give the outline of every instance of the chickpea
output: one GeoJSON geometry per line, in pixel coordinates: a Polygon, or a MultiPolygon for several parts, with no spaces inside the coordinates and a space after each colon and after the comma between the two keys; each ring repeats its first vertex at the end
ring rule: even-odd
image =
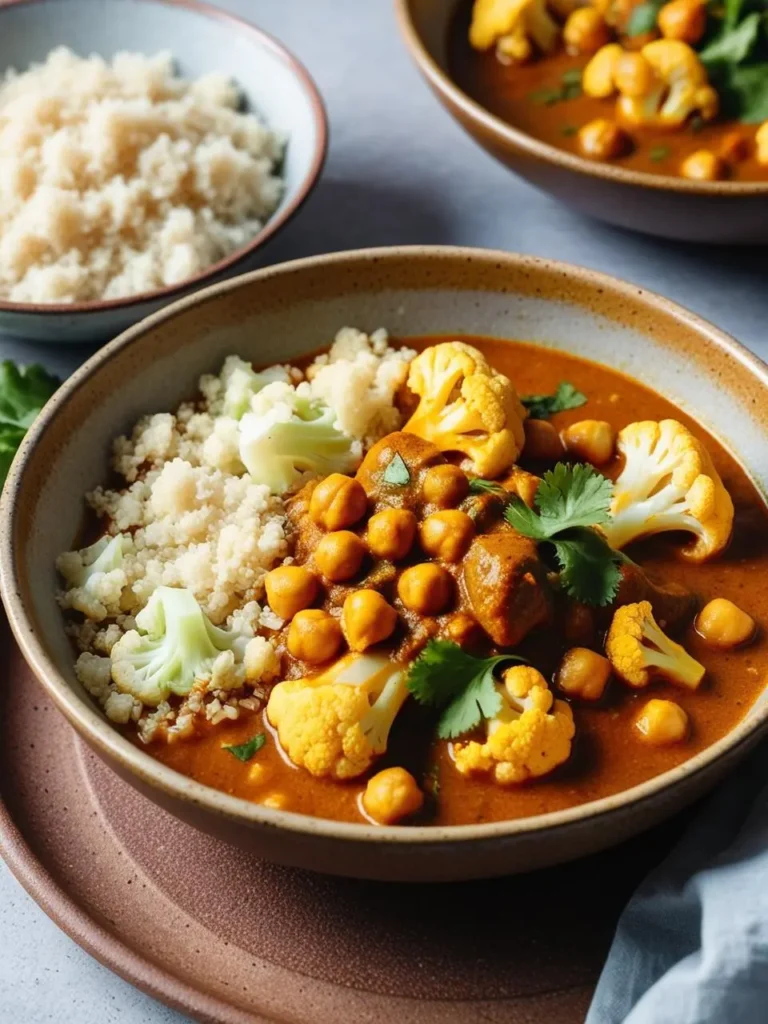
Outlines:
{"type": "Polygon", "coordinates": [[[718,154],[721,159],[731,163],[738,163],[744,161],[749,157],[750,149],[749,143],[746,137],[738,130],[734,130],[727,133],[724,137],[718,149],[718,154]]]}
{"type": "Polygon", "coordinates": [[[362,589],[348,595],[344,602],[342,610],[342,628],[350,648],[354,651],[363,651],[375,644],[386,640],[395,630],[398,618],[396,610],[376,590],[362,589]]]}
{"type": "Polygon", "coordinates": [[[700,611],[695,624],[697,631],[711,647],[726,649],[746,644],[753,638],[756,631],[756,624],[753,618],[728,599],[716,598],[711,601],[700,611]]]}
{"type": "Polygon", "coordinates": [[[693,45],[700,41],[706,29],[707,19],[706,4],[700,0],[672,0],[660,9],[657,19],[657,24],[664,38],[676,40],[693,45]]]}
{"type": "Polygon", "coordinates": [[[424,796],[412,775],[402,767],[390,767],[377,773],[368,780],[362,799],[363,807],[369,816],[378,823],[384,825],[391,825],[402,819],[418,812],[423,806],[424,796]]]}
{"type": "Polygon", "coordinates": [[[563,37],[567,51],[572,54],[589,54],[597,52],[600,48],[611,41],[611,32],[600,12],[592,6],[586,6],[575,9],[568,17],[563,28],[563,37]]]}
{"type": "Polygon", "coordinates": [[[566,652],[556,673],[556,683],[559,690],[568,696],[590,701],[601,700],[611,673],[611,665],[607,658],[587,648],[574,647],[566,652]]]}
{"type": "Polygon", "coordinates": [[[410,510],[390,508],[375,514],[369,520],[366,539],[371,554],[378,558],[394,561],[404,558],[409,552],[415,540],[417,525],[416,516],[410,510]]]}
{"type": "Polygon", "coordinates": [[[462,646],[470,643],[478,637],[480,628],[475,620],[469,615],[463,612],[455,612],[448,620],[445,624],[443,631],[447,639],[462,646]]]}
{"type": "Polygon", "coordinates": [[[316,577],[303,566],[288,565],[278,567],[267,574],[265,578],[265,586],[267,598],[270,607],[277,615],[286,620],[290,619],[298,612],[310,606],[318,595],[318,585],[316,577]]]}
{"type": "Polygon", "coordinates": [[[527,419],[524,426],[525,434],[524,456],[536,460],[556,462],[561,458],[564,452],[563,444],[554,426],[548,420],[527,419]]]}
{"type": "Polygon", "coordinates": [[[407,608],[422,615],[436,615],[445,610],[453,597],[453,580],[449,573],[443,568],[433,563],[421,563],[405,570],[399,578],[397,588],[400,599],[407,608]]]}
{"type": "Polygon", "coordinates": [[[289,805],[289,799],[286,793],[279,791],[274,791],[267,794],[260,802],[264,806],[269,808],[283,810],[289,805]]]}
{"type": "Polygon", "coordinates": [[[616,159],[626,154],[631,149],[631,140],[625,131],[614,122],[602,118],[598,118],[582,126],[577,135],[579,148],[584,156],[597,160],[607,160],[616,159]]]}
{"type": "Polygon", "coordinates": [[[469,494],[469,482],[465,473],[457,466],[447,464],[430,467],[424,475],[422,487],[425,501],[441,508],[450,508],[455,507],[469,494]]]}
{"type": "Polygon", "coordinates": [[[617,60],[614,71],[614,82],[616,87],[623,95],[636,98],[644,97],[653,90],[656,79],[656,74],[652,66],[641,53],[631,53],[625,53],[617,60]]]}
{"type": "Polygon", "coordinates": [[[609,462],[614,453],[615,433],[611,425],[607,421],[591,420],[584,420],[572,424],[563,431],[562,439],[567,451],[578,459],[598,466],[609,462]]]}
{"type": "Polygon", "coordinates": [[[689,728],[689,717],[681,706],[674,702],[661,699],[652,699],[647,702],[635,721],[635,728],[644,742],[654,745],[663,746],[680,742],[686,738],[689,728]]]}
{"type": "Polygon", "coordinates": [[[333,582],[340,582],[350,579],[359,572],[366,552],[364,542],[355,534],[345,529],[326,534],[319,542],[314,554],[315,564],[317,568],[325,577],[333,582]]]}
{"type": "Polygon", "coordinates": [[[317,484],[311,496],[309,510],[310,517],[314,522],[328,531],[342,530],[353,525],[363,518],[367,510],[367,497],[361,484],[356,480],[338,473],[333,473],[317,484]]]}
{"type": "Polygon", "coordinates": [[[289,628],[287,640],[287,647],[290,654],[297,659],[313,664],[318,664],[328,661],[336,655],[343,642],[342,630],[338,620],[327,612],[319,609],[307,609],[298,612],[294,617],[289,628]]]}
{"type": "Polygon", "coordinates": [[[702,149],[694,152],[683,161],[680,167],[680,172],[683,177],[693,180],[704,181],[713,181],[720,180],[725,177],[726,168],[722,160],[709,150],[702,149]]]}
{"type": "Polygon", "coordinates": [[[427,554],[444,562],[455,563],[461,560],[468,548],[475,534],[475,524],[467,513],[459,510],[446,510],[431,514],[422,523],[419,529],[421,547],[427,554]]]}

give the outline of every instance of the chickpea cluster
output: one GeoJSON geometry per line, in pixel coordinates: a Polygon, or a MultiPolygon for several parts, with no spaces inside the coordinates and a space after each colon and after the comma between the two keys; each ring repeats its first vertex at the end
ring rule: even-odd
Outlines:
{"type": "MultiPolygon", "coordinates": [[[[461,561],[475,536],[475,523],[467,513],[455,507],[469,495],[469,480],[458,467],[443,464],[427,468],[421,482],[422,498],[434,510],[421,520],[408,508],[385,508],[368,517],[368,496],[358,480],[335,472],[320,482],[311,493],[307,513],[311,522],[323,532],[312,553],[311,565],[284,565],[268,573],[265,582],[268,603],[278,616],[289,622],[286,644],[289,653],[298,660],[319,665],[336,657],[344,646],[357,653],[390,639],[399,624],[398,610],[375,588],[363,586],[348,593],[342,602],[340,616],[314,606],[323,592],[323,583],[346,584],[361,573],[368,559],[397,564],[421,552],[427,559],[406,566],[397,576],[395,591],[403,608],[420,616],[438,616],[449,610],[456,600],[455,581],[449,567],[461,561]]],[[[452,639],[468,637],[475,625],[471,617],[458,613],[447,621],[446,628],[452,639]]]]}

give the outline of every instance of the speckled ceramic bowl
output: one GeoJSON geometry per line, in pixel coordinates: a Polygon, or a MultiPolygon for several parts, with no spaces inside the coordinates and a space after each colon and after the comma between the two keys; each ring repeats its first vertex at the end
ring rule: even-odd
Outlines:
{"type": "Polygon", "coordinates": [[[646,382],[701,419],[741,459],[761,488],[768,489],[765,434],[768,417],[768,368],[729,337],[679,307],[628,284],[571,266],[501,253],[451,248],[402,248],[341,253],[284,264],[220,284],[182,300],[132,328],[89,360],[57,393],[30,432],[15,461],[0,505],[0,582],[11,624],[26,659],[59,708],[100,757],[152,800],[204,830],[255,850],[268,859],[333,873],[391,879],[444,880],[516,872],[568,860],[615,843],[655,823],[692,800],[726,772],[768,730],[768,706],[762,702],[724,739],[678,768],[619,795],[568,810],[519,821],[455,827],[384,828],[320,820],[270,809],[207,788],[164,767],[119,734],[94,706],[75,679],[72,655],[55,598],[54,557],[72,544],[81,521],[84,494],[104,479],[111,438],[129,428],[141,414],[172,409],[192,392],[200,373],[217,369],[225,355],[236,352],[261,364],[298,356],[328,342],[341,325],[386,326],[395,336],[464,333],[528,339],[607,363],[646,382]]]}
{"type": "Polygon", "coordinates": [[[322,100],[307,71],[281,44],[246,21],[194,0],[0,0],[0,75],[7,67],[22,70],[43,59],[55,47],[65,45],[82,57],[95,53],[109,59],[117,51],[134,51],[149,55],[170,49],[183,76],[191,79],[216,70],[228,72],[241,88],[246,106],[261,115],[270,127],[288,136],[283,168],[284,192],[280,204],[259,233],[245,246],[181,284],[123,299],[72,304],[26,304],[0,300],[0,331],[22,338],[46,342],[97,343],[108,339],[180,296],[248,269],[255,253],[295,215],[316,184],[324,164],[328,127],[322,100]]]}
{"type": "Polygon", "coordinates": [[[768,242],[768,182],[701,182],[657,174],[646,173],[588,160],[539,140],[493,115],[454,84],[447,70],[447,45],[449,28],[460,0],[394,0],[401,32],[413,60],[444,107],[485,150],[520,176],[581,212],[624,228],[655,235],[694,242],[756,244],[768,242]]]}

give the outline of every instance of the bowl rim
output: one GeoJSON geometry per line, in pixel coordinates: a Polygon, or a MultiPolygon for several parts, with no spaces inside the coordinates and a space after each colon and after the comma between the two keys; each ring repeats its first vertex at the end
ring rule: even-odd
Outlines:
{"type": "Polygon", "coordinates": [[[727,754],[732,756],[768,729],[768,701],[717,741],[688,760],[640,784],[607,797],[541,815],[470,825],[380,826],[316,818],[296,812],[268,808],[225,793],[191,779],[160,763],[121,735],[89,699],[80,697],[59,673],[38,635],[23,603],[20,566],[14,541],[27,463],[37,443],[72,396],[116,356],[158,325],[215,297],[260,282],[326,267],[350,268],[361,262],[395,263],[409,257],[454,263],[477,262],[500,263],[528,275],[545,272],[567,276],[574,283],[644,303],[695,331],[741,365],[768,391],[768,365],[728,334],[696,314],[654,292],[597,271],[551,259],[473,247],[420,245],[361,249],[307,257],[263,268],[219,283],[180,299],[133,325],[93,355],[62,384],[30,428],[15,457],[0,499],[0,593],[12,630],[24,658],[54,703],[91,747],[115,770],[116,764],[160,794],[198,806],[210,814],[254,828],[272,828],[309,838],[420,847],[469,842],[507,841],[532,833],[555,832],[577,823],[596,822],[658,797],[663,791],[699,773],[727,754]]]}
{"type": "MultiPolygon", "coordinates": [[[[282,42],[244,18],[199,0],[141,0],[142,3],[182,8],[229,25],[233,31],[244,34],[279,58],[299,82],[308,101],[316,133],[316,140],[310,164],[298,185],[295,194],[283,208],[267,219],[260,231],[248,242],[217,262],[176,284],[115,299],[86,301],[73,303],[23,303],[0,298],[0,313],[25,314],[52,316],[126,309],[142,303],[172,299],[227,271],[260,248],[292,219],[306,201],[318,182],[327,156],[329,131],[326,108],[318,88],[305,66],[282,42]]],[[[43,5],[54,0],[0,0],[0,17],[5,11],[24,6],[43,5]]]]}
{"type": "MultiPolygon", "coordinates": [[[[400,33],[413,60],[430,86],[447,101],[460,109],[468,119],[494,137],[521,150],[530,157],[578,174],[619,184],[694,195],[724,197],[768,195],[768,181],[697,181],[680,177],[636,170],[590,160],[542,141],[502,120],[463,91],[432,57],[416,27],[411,11],[413,0],[394,0],[395,13],[400,33]]],[[[452,19],[459,0],[454,0],[449,14],[452,19]]]]}

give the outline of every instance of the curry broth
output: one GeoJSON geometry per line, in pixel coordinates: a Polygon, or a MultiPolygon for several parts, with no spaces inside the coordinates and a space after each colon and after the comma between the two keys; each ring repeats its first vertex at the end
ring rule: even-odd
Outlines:
{"type": "MultiPolygon", "coordinates": [[[[596,118],[614,119],[615,99],[598,99],[584,95],[547,104],[536,97],[560,89],[564,73],[575,70],[581,71],[589,60],[589,56],[571,56],[563,50],[523,65],[506,65],[497,60],[494,50],[479,52],[470,47],[468,36],[472,3],[461,4],[450,30],[448,63],[450,75],[460,88],[490,112],[509,124],[544,142],[581,157],[576,133],[583,125],[596,118]]],[[[632,127],[630,131],[636,147],[627,156],[611,160],[609,164],[643,172],[678,176],[679,164],[696,150],[707,149],[717,153],[725,138],[735,127],[750,145],[750,157],[731,166],[731,179],[749,181],[768,180],[768,165],[761,165],[754,156],[754,138],[759,125],[748,125],[731,121],[717,120],[709,124],[677,130],[655,130],[632,127]]]]}
{"type": "MultiPolygon", "coordinates": [[[[722,737],[740,720],[759,695],[768,676],[768,642],[762,629],[754,642],[742,650],[714,651],[705,645],[691,625],[680,639],[686,648],[707,667],[707,675],[698,693],[658,683],[636,693],[612,679],[605,701],[596,708],[574,703],[576,734],[571,760],[551,775],[524,785],[502,788],[491,780],[465,778],[453,767],[446,742],[432,742],[433,719],[429,712],[408,701],[391,732],[389,752],[377,765],[400,764],[412,771],[430,795],[420,820],[434,824],[464,824],[518,818],[566,808],[610,795],[645,781],[681,763],[722,737]],[[638,707],[651,696],[672,698],[688,712],[693,729],[687,742],[667,748],[651,747],[636,738],[632,723],[638,707]]],[[[358,801],[367,777],[348,783],[319,780],[290,764],[279,751],[273,732],[260,712],[227,725],[203,726],[199,737],[170,744],[155,741],[146,749],[160,761],[198,781],[240,797],[260,802],[273,793],[282,795],[289,810],[337,820],[361,821],[358,801]],[[243,764],[222,747],[241,743],[265,729],[269,740],[250,763],[243,764]]],[[[711,564],[695,565],[677,559],[667,541],[656,539],[633,546],[633,556],[663,579],[681,582],[697,594],[701,603],[716,596],[730,598],[761,623],[768,622],[768,592],[756,588],[755,581],[768,574],[768,510],[738,462],[710,437],[705,440],[717,468],[735,503],[734,539],[726,552],[711,564]]],[[[552,417],[558,429],[586,417],[607,420],[617,429],[634,420],[674,417],[704,433],[695,422],[653,391],[615,371],[574,356],[525,343],[467,337],[462,339],[481,349],[492,365],[511,378],[520,393],[551,393],[561,380],[568,380],[588,396],[587,406],[552,417]]],[[[520,647],[548,677],[569,644],[539,630],[520,647]]],[[[424,338],[407,344],[422,349],[445,338],[424,338]]]]}

